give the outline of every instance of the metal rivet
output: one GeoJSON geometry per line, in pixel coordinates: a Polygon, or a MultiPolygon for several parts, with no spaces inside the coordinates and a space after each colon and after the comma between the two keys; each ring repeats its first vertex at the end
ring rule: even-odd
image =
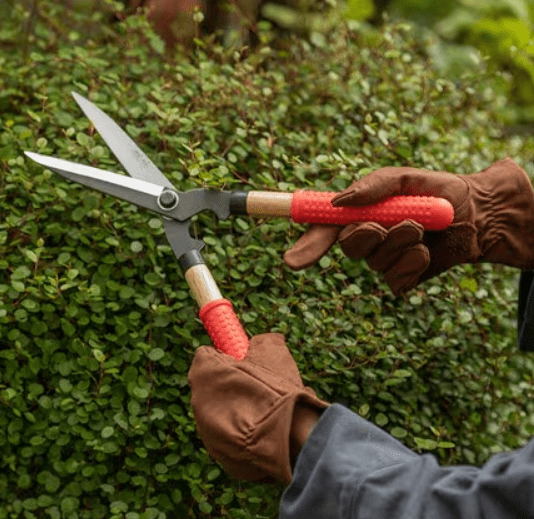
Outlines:
{"type": "Polygon", "coordinates": [[[171,190],[164,190],[159,196],[157,202],[159,207],[164,210],[169,211],[173,209],[178,205],[179,199],[178,194],[171,190]]]}

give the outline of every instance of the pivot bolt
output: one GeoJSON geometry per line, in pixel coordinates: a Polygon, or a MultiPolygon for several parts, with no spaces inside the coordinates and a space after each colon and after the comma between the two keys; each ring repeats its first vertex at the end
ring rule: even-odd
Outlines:
{"type": "Polygon", "coordinates": [[[169,211],[173,209],[178,205],[179,199],[178,194],[171,190],[164,190],[159,196],[157,202],[159,207],[164,210],[169,211]]]}

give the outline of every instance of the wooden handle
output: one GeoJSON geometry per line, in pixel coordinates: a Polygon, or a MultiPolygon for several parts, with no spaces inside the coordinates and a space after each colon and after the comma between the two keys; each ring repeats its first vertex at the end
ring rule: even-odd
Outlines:
{"type": "Polygon", "coordinates": [[[184,274],[193,295],[200,307],[199,315],[215,346],[218,350],[233,357],[237,360],[241,360],[246,356],[249,346],[249,340],[229,300],[223,298],[211,273],[205,264],[197,264],[188,269],[184,274]]]}
{"type": "Polygon", "coordinates": [[[293,198],[293,193],[270,192],[262,191],[251,191],[247,193],[246,204],[246,210],[248,215],[255,216],[282,217],[291,217],[291,210],[293,198]]]}
{"type": "Polygon", "coordinates": [[[185,273],[185,277],[194,298],[200,307],[201,308],[207,304],[214,300],[222,299],[222,296],[216,283],[211,273],[205,264],[198,264],[188,269],[185,273]]]}

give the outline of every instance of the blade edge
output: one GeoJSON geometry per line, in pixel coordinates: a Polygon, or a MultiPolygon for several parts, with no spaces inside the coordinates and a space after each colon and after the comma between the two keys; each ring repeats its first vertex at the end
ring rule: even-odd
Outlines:
{"type": "Polygon", "coordinates": [[[25,155],[35,162],[71,180],[86,186],[127,201],[134,204],[161,214],[168,214],[158,206],[157,201],[164,188],[146,181],[80,164],[35,153],[25,151],[25,155]]]}
{"type": "Polygon", "coordinates": [[[76,92],[72,92],[73,97],[84,113],[92,122],[95,127],[115,156],[125,169],[129,175],[135,178],[173,189],[173,185],[161,171],[125,132],[114,120],[88,100],[76,92]]]}

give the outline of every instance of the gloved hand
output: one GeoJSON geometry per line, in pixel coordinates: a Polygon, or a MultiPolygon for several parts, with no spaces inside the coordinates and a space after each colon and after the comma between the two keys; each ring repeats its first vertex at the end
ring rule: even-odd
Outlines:
{"type": "Polygon", "coordinates": [[[264,334],[252,337],[248,354],[241,362],[206,345],[197,350],[189,374],[189,381],[192,393],[192,405],[198,432],[211,456],[222,463],[228,473],[237,478],[249,480],[273,479],[289,483],[292,477],[292,465],[299,450],[322,412],[328,404],[318,399],[312,390],[304,386],[296,365],[281,334],[264,334]]]}
{"type": "Polygon", "coordinates": [[[337,240],[347,256],[354,259],[366,258],[371,269],[384,273],[386,281],[396,295],[400,294],[455,265],[466,263],[486,262],[499,263],[527,270],[534,268],[534,192],[527,174],[511,159],[507,158],[478,173],[467,176],[408,168],[382,168],[356,182],[333,199],[333,206],[356,206],[374,204],[388,197],[399,195],[425,195],[445,198],[454,206],[455,217],[451,226],[443,231],[425,232],[422,226],[408,219],[388,230],[373,222],[355,224],[344,227],[323,225],[313,225],[284,256],[285,263],[295,270],[307,267],[317,262],[337,240]]]}

